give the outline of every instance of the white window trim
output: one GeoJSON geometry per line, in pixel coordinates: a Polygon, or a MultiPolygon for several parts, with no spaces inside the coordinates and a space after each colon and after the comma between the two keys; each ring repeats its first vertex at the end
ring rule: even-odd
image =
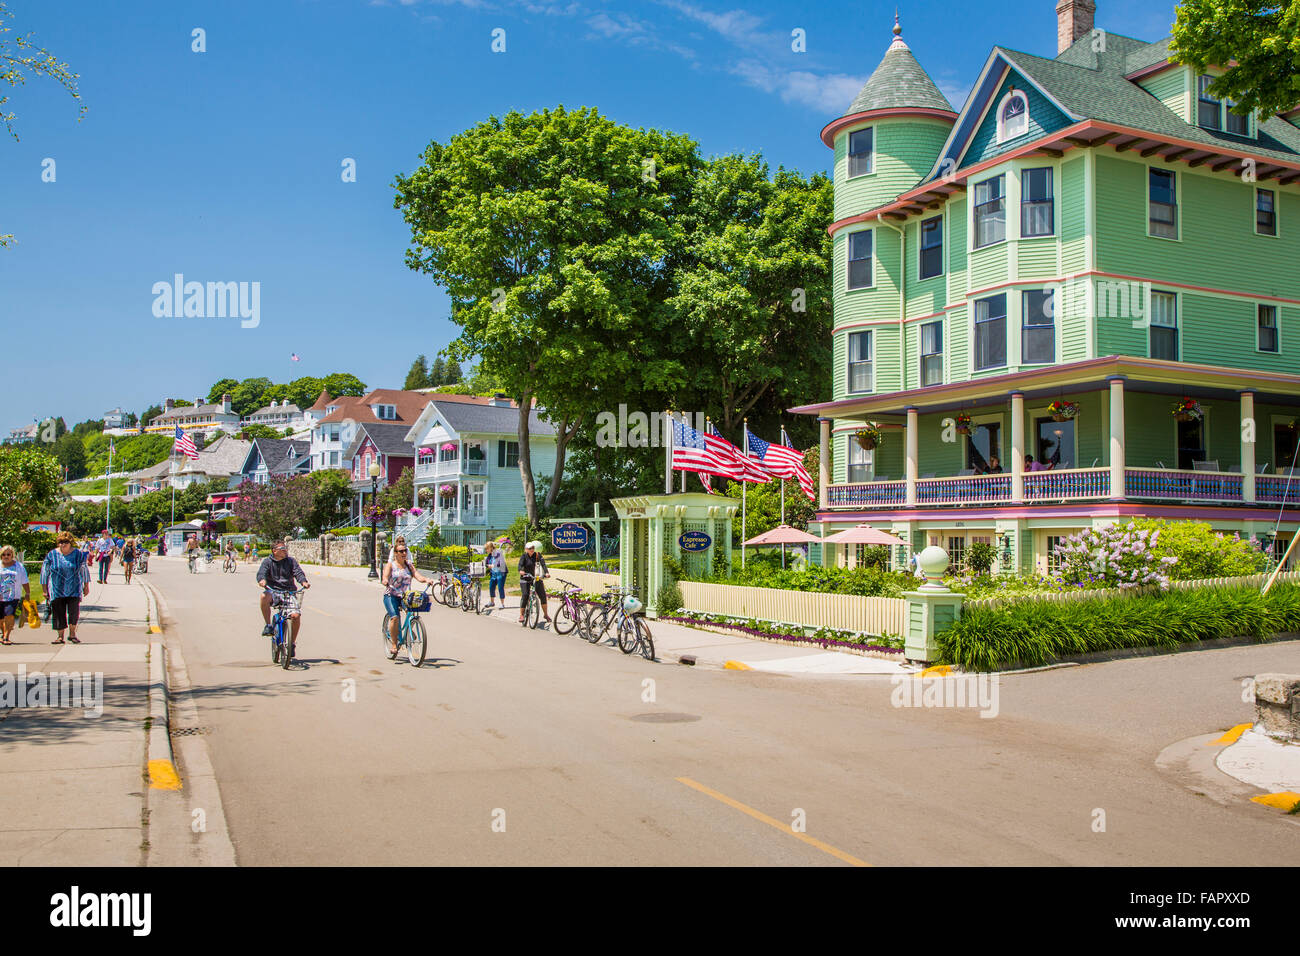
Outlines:
{"type": "Polygon", "coordinates": [[[1013,319],[1013,314],[1018,313],[1019,309],[1008,292],[1004,290],[975,298],[970,300],[969,313],[969,342],[968,353],[969,373],[970,377],[1000,370],[1010,370],[1013,356],[1011,350],[1010,331],[1013,319]],[[996,297],[1003,294],[1005,300],[1004,331],[1007,340],[1004,344],[1005,360],[1002,365],[979,368],[974,365],[976,349],[977,311],[979,301],[996,297]]]}
{"type": "Polygon", "coordinates": [[[1009,194],[1011,181],[1018,178],[1009,175],[1010,169],[1004,167],[1002,171],[985,177],[976,183],[972,183],[967,194],[968,219],[969,229],[967,252],[968,256],[972,253],[994,248],[1008,242],[1011,236],[1010,207],[1012,205],[1009,194]],[[1002,196],[1004,208],[1004,237],[1000,240],[983,245],[978,245],[977,216],[977,186],[1000,177],[1003,179],[1002,188],[1002,196]]]}
{"type": "MultiPolygon", "coordinates": [[[[1146,306],[1146,322],[1148,358],[1154,358],[1151,354],[1151,328],[1156,327],[1151,320],[1154,294],[1172,295],[1175,300],[1175,311],[1176,325],[1173,327],[1176,333],[1177,351],[1177,356],[1174,361],[1183,361],[1182,354],[1184,319],[1182,307],[1182,294],[1176,290],[1148,288],[1146,306]]],[[[1158,326],[1162,328],[1169,328],[1166,326],[1158,326]]]]}
{"type": "Polygon", "coordinates": [[[845,233],[845,250],[846,256],[845,275],[845,293],[851,293],[863,292],[875,289],[877,272],[875,265],[876,254],[877,250],[874,238],[874,228],[852,230],[845,233]],[[866,286],[849,287],[849,274],[853,260],[851,256],[852,236],[862,232],[873,233],[871,240],[871,256],[867,258],[871,263],[871,284],[866,286]]]}
{"type": "Polygon", "coordinates": [[[917,324],[917,368],[918,372],[917,387],[922,388],[945,384],[948,380],[947,376],[948,336],[947,324],[943,315],[938,318],[933,318],[917,324]],[[930,385],[924,384],[924,360],[928,357],[924,351],[924,328],[932,324],[940,325],[941,349],[937,354],[940,360],[940,374],[939,381],[930,385]]]}
{"type": "Polygon", "coordinates": [[[846,332],[845,369],[846,373],[845,388],[845,395],[863,395],[875,393],[875,362],[874,358],[876,343],[874,339],[873,329],[851,329],[846,332]],[[852,350],[851,346],[853,335],[864,334],[868,336],[867,341],[871,358],[867,361],[871,366],[871,388],[859,391],[852,390],[852,366],[855,361],[851,356],[852,350]]]}
{"type": "Polygon", "coordinates": [[[1059,163],[1053,162],[1035,162],[1031,164],[1017,165],[1015,179],[1017,183],[1016,222],[1016,237],[1018,241],[1031,242],[1042,240],[1060,240],[1060,206],[1058,194],[1061,177],[1059,163]],[[1023,235],[1023,206],[1024,200],[1023,177],[1026,171],[1032,169],[1050,169],[1052,173],[1052,230],[1049,234],[1030,236],[1023,235]]]}
{"type": "Polygon", "coordinates": [[[845,181],[855,181],[876,175],[877,171],[877,140],[875,134],[875,124],[869,124],[846,131],[845,137],[845,181]],[[869,154],[869,164],[870,168],[866,173],[850,174],[849,169],[852,155],[850,149],[852,134],[872,130],[872,142],[869,154]]]}
{"type": "MultiPolygon", "coordinates": [[[[1016,287],[1019,297],[1019,336],[1017,342],[1017,367],[1022,368],[1026,367],[1037,368],[1060,364],[1061,333],[1060,316],[1060,287],[1055,285],[1040,285],[1016,287]],[[1026,327],[1025,320],[1024,295],[1031,292],[1050,292],[1052,297],[1053,358],[1047,362],[1027,362],[1024,356],[1024,332],[1026,327]]],[[[1008,313],[1010,313],[1010,303],[1008,303],[1008,313]]],[[[1009,353],[1008,362],[1012,358],[1009,353]]]]}
{"type": "Polygon", "coordinates": [[[1030,131],[1029,127],[1030,113],[1027,95],[1021,90],[1012,89],[999,101],[996,113],[996,138],[999,145],[1028,135],[1030,131]],[[1015,98],[1020,98],[1024,104],[1024,121],[1025,127],[1024,131],[1013,135],[1007,135],[1003,114],[1006,103],[1015,98]]]}
{"type": "Polygon", "coordinates": [[[1183,221],[1182,211],[1183,185],[1179,169],[1170,169],[1154,164],[1146,164],[1147,174],[1145,185],[1147,198],[1145,204],[1146,233],[1147,237],[1170,241],[1181,242],[1183,221]],[[1150,204],[1151,200],[1150,173],[1153,169],[1159,171],[1172,174],[1174,178],[1176,229],[1177,233],[1175,237],[1160,236],[1151,232],[1150,204]]]}
{"type": "Polygon", "coordinates": [[[1255,317],[1256,351],[1262,355],[1282,355],[1282,348],[1281,328],[1282,322],[1281,309],[1277,303],[1267,302],[1255,302],[1255,317]],[[1259,310],[1260,306],[1271,306],[1274,310],[1274,327],[1277,345],[1277,350],[1264,350],[1260,348],[1260,341],[1259,310]]]}
{"type": "Polygon", "coordinates": [[[867,463],[868,475],[864,482],[872,482],[876,480],[874,450],[866,450],[857,445],[855,432],[851,431],[845,434],[845,439],[847,443],[845,457],[845,483],[854,483],[851,472],[853,449],[856,448],[870,459],[867,463]]]}
{"type": "Polygon", "coordinates": [[[1277,189],[1267,189],[1255,183],[1250,194],[1250,209],[1252,233],[1256,236],[1272,239],[1280,239],[1282,234],[1281,225],[1280,208],[1281,192],[1277,189]],[[1258,192],[1262,189],[1272,192],[1273,198],[1274,234],[1259,233],[1258,226],[1258,192]]]}

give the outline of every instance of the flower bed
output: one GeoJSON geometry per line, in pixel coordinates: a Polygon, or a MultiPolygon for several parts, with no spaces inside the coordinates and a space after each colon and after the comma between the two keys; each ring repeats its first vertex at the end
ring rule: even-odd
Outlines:
{"type": "Polygon", "coordinates": [[[1300,631],[1300,586],[1282,583],[1263,596],[1257,586],[1178,590],[1149,594],[1125,594],[1067,601],[1023,601],[995,607],[964,607],[960,619],[938,637],[942,662],[955,664],[967,671],[1001,669],[1017,665],[1040,666],[1067,656],[1129,648],[1170,648],[1207,641],[1246,636],[1262,642],[1277,634],[1300,631]]]}

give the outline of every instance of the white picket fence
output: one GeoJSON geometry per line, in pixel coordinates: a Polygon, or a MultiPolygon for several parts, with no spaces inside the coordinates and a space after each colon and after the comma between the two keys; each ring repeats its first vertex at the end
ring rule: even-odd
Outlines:
{"type": "Polygon", "coordinates": [[[813,628],[826,628],[877,635],[904,633],[907,603],[904,599],[789,590],[683,581],[680,585],[685,610],[813,628]]]}
{"type": "MultiPolygon", "coordinates": [[[[1138,595],[1156,593],[1158,589],[1149,587],[1128,589],[1078,589],[1064,592],[1018,593],[964,601],[963,608],[990,608],[1021,601],[1052,601],[1059,602],[1106,597],[1138,595]]],[[[1185,590],[1205,588],[1249,586],[1262,587],[1267,580],[1271,571],[1258,574],[1238,577],[1170,581],[1170,590],[1185,590]]],[[[1280,572],[1275,583],[1291,583],[1300,582],[1300,571],[1280,572]]]]}

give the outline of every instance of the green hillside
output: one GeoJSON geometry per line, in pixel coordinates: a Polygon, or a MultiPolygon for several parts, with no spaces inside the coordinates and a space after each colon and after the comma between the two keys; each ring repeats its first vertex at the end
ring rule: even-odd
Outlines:
{"type": "MultiPolygon", "coordinates": [[[[113,472],[141,470],[168,458],[174,441],[171,435],[149,434],[145,435],[121,436],[114,437],[113,472]]],[[[84,443],[87,461],[86,476],[102,476],[107,468],[109,455],[109,435],[95,434],[85,438],[84,443]]]]}

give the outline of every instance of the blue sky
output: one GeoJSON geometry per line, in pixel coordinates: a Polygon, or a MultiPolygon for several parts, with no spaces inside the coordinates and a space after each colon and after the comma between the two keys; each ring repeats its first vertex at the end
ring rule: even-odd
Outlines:
{"type": "MultiPolygon", "coordinates": [[[[883,55],[891,36],[894,4],[651,0],[621,4],[587,0],[237,0],[132,2],[9,0],[15,32],[28,32],[76,70],[87,113],[79,124],[75,102],[55,83],[40,78],[10,92],[20,141],[0,140],[0,233],[14,233],[18,244],[0,251],[0,314],[6,369],[0,430],[59,413],[72,424],[118,405],[136,412],[166,396],[194,398],[219,378],[265,375],[275,381],[351,370],[371,386],[399,387],[415,353],[437,353],[455,334],[441,290],[402,262],[409,233],[392,203],[392,176],[414,169],[424,146],[510,109],[593,106],[620,123],[686,132],[709,154],[759,151],[774,166],[826,172],[830,157],[817,132],[844,109],[883,55]],[[260,282],[260,325],[245,329],[237,318],[155,318],[153,285],[178,273],[190,281],[260,282]],[[343,159],[356,160],[357,182],[341,182],[343,159]],[[794,28],[806,30],[807,52],[790,50],[794,28]],[[506,52],[492,53],[492,30],[505,29],[506,52]],[[194,28],[206,32],[206,53],[191,52],[194,28]],[[54,159],[55,182],[42,182],[42,163],[54,159]]],[[[1054,1],[990,2],[954,9],[951,3],[926,0],[899,6],[904,39],[957,107],[995,43],[1047,56],[1055,55],[1054,1]]],[[[1168,34],[1174,6],[1169,2],[1099,0],[1098,26],[1154,41],[1168,34]]]]}

